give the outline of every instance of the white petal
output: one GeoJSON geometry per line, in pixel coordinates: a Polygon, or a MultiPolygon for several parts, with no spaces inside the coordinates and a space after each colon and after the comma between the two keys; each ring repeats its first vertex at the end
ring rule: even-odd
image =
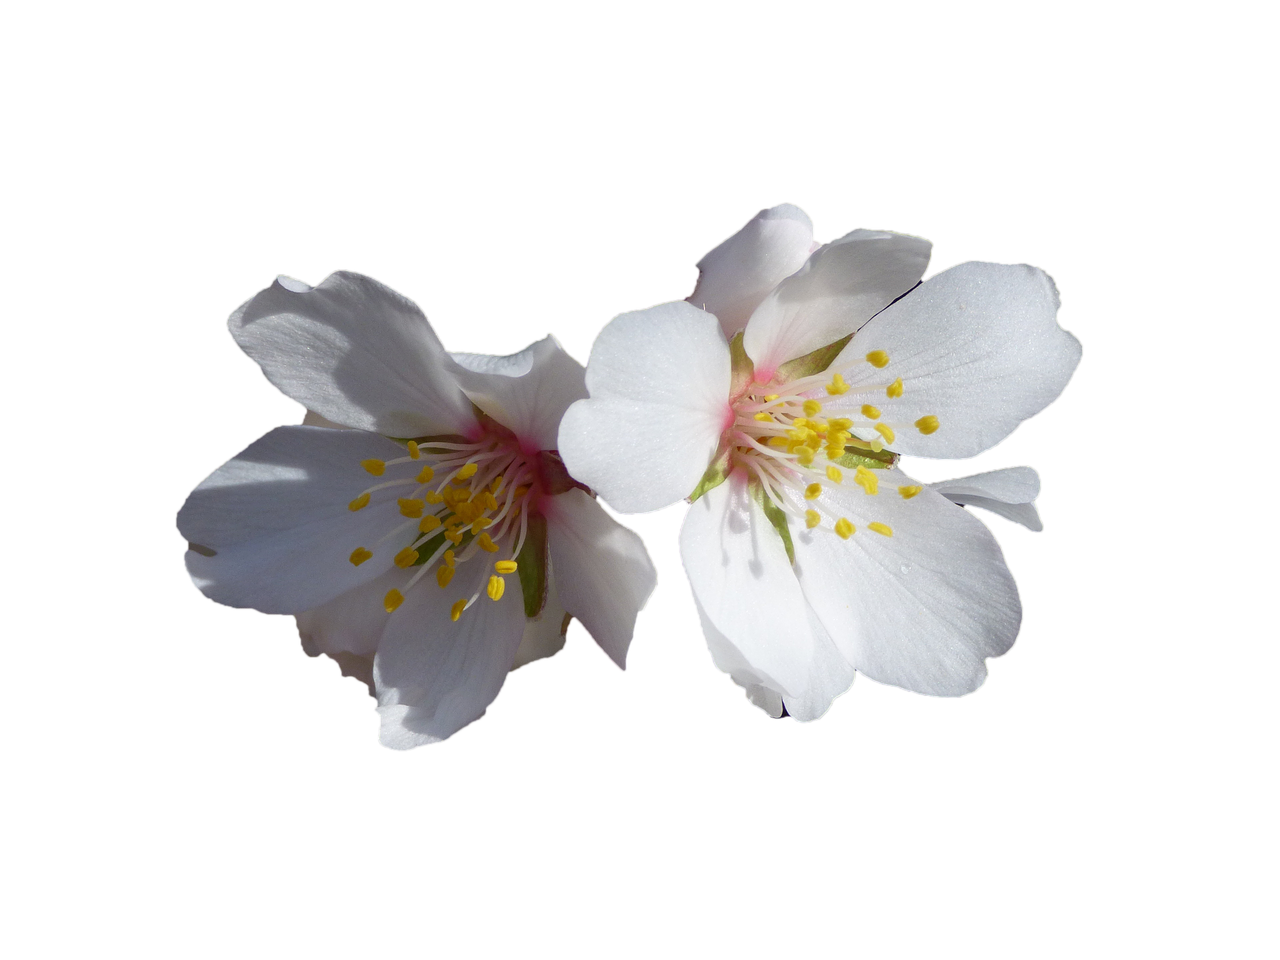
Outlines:
{"type": "Polygon", "coordinates": [[[382,721],[381,742],[388,747],[404,749],[444,739],[482,715],[498,693],[513,663],[526,626],[519,586],[510,583],[501,601],[491,601],[482,588],[493,571],[482,555],[460,564],[450,586],[442,591],[430,576],[406,591],[403,604],[390,616],[376,655],[374,674],[382,721]],[[479,589],[479,598],[453,623],[449,611],[455,600],[468,598],[479,589]]]}
{"type": "Polygon", "coordinates": [[[549,580],[545,604],[538,617],[526,621],[524,631],[511,668],[513,670],[536,660],[552,656],[564,647],[569,617],[558,597],[553,572],[549,580]]]}
{"type": "Polygon", "coordinates": [[[743,346],[755,364],[757,380],[764,383],[781,364],[828,345],[858,330],[878,312],[913,287],[919,280],[928,264],[932,244],[920,238],[880,231],[857,230],[815,251],[801,270],[784,281],[758,306],[746,327],[743,346]]]}
{"type": "Polygon", "coordinates": [[[781,717],[784,709],[782,694],[768,686],[747,662],[740,651],[715,625],[708,617],[695,593],[695,601],[704,635],[714,663],[722,671],[729,674],[732,680],[744,689],[749,701],[775,719],[781,717]]]}
{"type": "MultiPolygon", "coordinates": [[[[1058,295],[1051,279],[1041,270],[1028,266],[968,262],[937,275],[874,318],[855,336],[830,369],[853,368],[844,378],[852,385],[888,384],[901,377],[904,389],[903,397],[891,400],[878,388],[872,400],[898,435],[891,448],[901,453],[935,457],[969,457],[989,448],[1057,397],[1070,378],[1081,356],[1080,342],[1057,325],[1058,295]],[[923,435],[912,426],[921,416],[935,415],[941,424],[935,433],[923,435]],[[876,369],[861,358],[872,351],[885,351],[890,359],[886,368],[876,369]]],[[[865,403],[865,396],[852,391],[843,397],[856,404],[865,403]]]]}
{"type": "Polygon", "coordinates": [[[619,316],[606,326],[593,345],[586,378],[591,399],[575,402],[564,415],[557,445],[570,475],[593,488],[614,508],[627,513],[657,509],[689,495],[703,475],[733,414],[728,405],[731,368],[730,351],[715,317],[682,301],[619,316]]]}
{"type": "Polygon", "coordinates": [[[957,695],[974,690],[986,676],[985,658],[1005,653],[1017,635],[1021,613],[1016,587],[993,537],[981,522],[927,487],[908,501],[896,490],[913,482],[897,470],[877,471],[880,492],[873,497],[851,484],[825,490],[818,502],[798,500],[797,506],[817,507],[828,516],[820,528],[793,534],[799,580],[806,597],[839,649],[857,670],[877,680],[928,694],[957,695]],[[858,529],[848,541],[833,534],[831,516],[846,516],[858,529]],[[871,521],[887,524],[894,535],[886,537],[868,528],[871,521]]]}
{"type": "Polygon", "coordinates": [[[514,355],[499,357],[471,354],[452,354],[453,358],[463,369],[457,372],[458,381],[471,401],[485,413],[515,433],[527,451],[555,449],[560,422],[569,404],[587,396],[584,368],[564,351],[554,337],[549,336],[514,355]]]}
{"type": "Polygon", "coordinates": [[[228,321],[236,341],[280,390],[330,421],[388,436],[407,437],[473,433],[477,428],[470,404],[454,380],[454,368],[425,317],[415,304],[374,280],[358,274],[338,272],[313,289],[293,281],[278,281],[243,305],[228,321]]]}
{"type": "Polygon", "coordinates": [[[392,567],[379,577],[343,593],[324,604],[296,615],[299,632],[305,649],[334,656],[342,652],[371,658],[376,652],[379,640],[388,621],[383,600],[390,589],[402,587],[410,575],[398,568],[392,567]]]}
{"type": "Polygon", "coordinates": [[[955,504],[981,507],[1027,527],[1034,531],[1041,531],[1043,527],[1033,502],[1039,493],[1040,481],[1035,471],[1028,467],[1013,467],[927,485],[955,504]]]}
{"type": "Polygon", "coordinates": [[[704,256],[698,264],[699,280],[688,302],[713,314],[718,318],[728,340],[744,328],[753,311],[777,284],[803,266],[811,251],[813,236],[811,221],[801,209],[789,204],[783,204],[760,212],[740,230],[704,256]]]}
{"type": "Polygon", "coordinates": [[[710,623],[737,651],[742,663],[737,672],[749,672],[756,682],[786,696],[805,696],[810,680],[810,667],[817,653],[817,642],[808,628],[804,598],[781,539],[750,494],[742,475],[734,475],[692,503],[680,535],[682,559],[695,596],[710,623]]]}
{"type": "Polygon", "coordinates": [[[216,552],[211,556],[192,550],[187,553],[187,568],[199,588],[212,599],[231,606],[252,607],[268,613],[296,613],[314,608],[382,573],[390,566],[394,549],[374,547],[378,539],[401,521],[393,496],[377,500],[356,513],[347,504],[374,481],[359,465],[366,458],[389,459],[403,454],[403,448],[378,435],[360,431],[290,426],[274,429],[213,473],[194,490],[178,514],[178,528],[189,542],[216,552]],[[363,545],[375,555],[357,568],[348,561],[352,550],[363,545]]]}
{"type": "Polygon", "coordinates": [[[655,571],[639,536],[611,518],[599,504],[582,490],[574,489],[549,499],[544,507],[551,565],[556,588],[566,611],[579,619],[597,643],[623,669],[637,616],[657,583],[655,571]]]}

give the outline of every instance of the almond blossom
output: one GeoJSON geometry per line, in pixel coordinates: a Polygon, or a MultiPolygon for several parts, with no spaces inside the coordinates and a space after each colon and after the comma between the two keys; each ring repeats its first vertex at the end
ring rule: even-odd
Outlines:
{"type": "Polygon", "coordinates": [[[686,497],[693,501],[680,536],[682,556],[714,660],[767,712],[810,719],[821,715],[858,673],[928,694],[957,695],[974,690],[986,676],[985,659],[1007,652],[1018,632],[1021,610],[1016,587],[993,536],[959,503],[987,507],[1037,529],[1035,472],[1021,467],[937,485],[920,484],[899,468],[899,456],[971,457],[998,442],[1060,394],[1080,359],[1080,344],[1057,325],[1058,294],[1049,276],[1034,267],[967,262],[921,283],[931,245],[918,237],[863,229],[817,247],[807,215],[792,205],[764,210],[699,263],[700,279],[690,299],[618,316],[602,331],[592,350],[585,379],[591,397],[571,405],[560,427],[559,449],[570,472],[622,512],[653,510],[686,497]]]}
{"type": "Polygon", "coordinates": [[[638,537],[611,519],[584,486],[569,476],[555,451],[558,425],[568,404],[586,395],[583,369],[550,336],[507,358],[446,352],[416,305],[368,277],[337,272],[315,288],[283,277],[242,306],[230,319],[231,333],[274,385],[309,409],[304,425],[277,427],[199,484],[178,515],[178,528],[191,544],[186,563],[196,586],[218,603],[295,616],[308,653],[326,653],[370,684],[378,700],[383,744],[402,749],[443,739],[482,715],[512,668],[560,649],[569,618],[577,616],[614,663],[623,668],[635,621],[655,582],[654,570],[638,537]]]}

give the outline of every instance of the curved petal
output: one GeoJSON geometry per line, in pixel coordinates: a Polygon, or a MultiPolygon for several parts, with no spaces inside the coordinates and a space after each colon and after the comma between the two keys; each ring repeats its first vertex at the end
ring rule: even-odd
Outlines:
{"type": "Polygon", "coordinates": [[[972,262],[963,264],[933,277],[870,321],[831,364],[831,370],[846,370],[844,377],[855,389],[844,395],[847,402],[864,403],[858,387],[903,381],[902,397],[887,400],[884,389],[874,389],[885,420],[898,433],[892,449],[905,454],[946,458],[972,456],[1002,440],[1021,422],[1043,409],[1060,394],[1080,361],[1081,347],[1076,338],[1059,327],[1055,317],[1060,302],[1051,277],[1035,267],[972,262]],[[924,436],[911,425],[926,415],[938,417],[937,431],[924,436]],[[862,360],[871,351],[883,351],[890,359],[882,370],[862,360]]]}
{"type": "Polygon", "coordinates": [[[425,317],[415,304],[373,279],[354,273],[338,272],[314,288],[283,277],[243,305],[229,320],[230,330],[242,349],[261,366],[268,379],[287,395],[332,422],[389,436],[408,437],[469,433],[477,428],[470,404],[454,380],[453,367],[425,317]]]}
{"type": "Polygon", "coordinates": [[[1038,532],[1043,526],[1033,502],[1040,492],[1040,482],[1036,471],[1029,467],[1013,467],[931,484],[929,487],[956,504],[983,508],[1038,532]]]}
{"type": "Polygon", "coordinates": [[[594,343],[585,378],[591,398],[573,403],[562,420],[558,440],[559,452],[571,476],[595,489],[612,507],[626,513],[657,509],[691,494],[714,455],[722,432],[733,417],[728,403],[731,369],[730,351],[715,317],[682,301],[618,316],[607,325],[594,343]]]}
{"type": "Polygon", "coordinates": [[[375,659],[374,674],[381,718],[381,743],[392,748],[405,749],[444,739],[481,716],[496,696],[513,664],[526,624],[519,590],[507,591],[499,602],[491,601],[482,590],[493,568],[479,558],[460,564],[449,588],[441,591],[429,577],[407,591],[402,606],[389,616],[375,659]],[[455,623],[449,618],[452,604],[479,592],[479,596],[455,623]]]}
{"type": "Polygon", "coordinates": [[[344,653],[370,658],[376,653],[379,641],[388,621],[383,600],[389,590],[403,586],[407,579],[405,571],[392,567],[378,577],[339,595],[326,603],[295,615],[300,636],[305,649],[333,656],[344,653]]]}
{"type": "Polygon", "coordinates": [[[742,662],[736,672],[749,672],[755,682],[785,696],[805,697],[818,644],[808,627],[804,598],[780,537],[770,525],[741,475],[736,474],[692,503],[680,534],[681,555],[693,592],[707,619],[736,650],[742,662]]]}
{"type": "Polygon", "coordinates": [[[559,599],[553,573],[549,577],[546,599],[542,610],[536,618],[526,620],[524,631],[511,668],[513,670],[536,660],[552,656],[563,648],[570,619],[559,599]]]}
{"type": "Polygon", "coordinates": [[[347,506],[372,480],[360,465],[365,458],[391,459],[404,450],[384,437],[361,431],[288,426],[274,429],[213,473],[192,492],[177,516],[178,529],[188,541],[200,548],[187,551],[187,567],[198,588],[213,600],[235,607],[252,607],[268,613],[296,613],[319,606],[342,593],[376,577],[389,568],[394,550],[374,548],[377,540],[401,521],[393,495],[354,513],[347,506]],[[360,545],[374,550],[374,556],[356,568],[348,557],[360,545]]]}
{"type": "Polygon", "coordinates": [[[549,336],[516,354],[504,357],[493,357],[475,354],[452,354],[453,358],[462,369],[457,371],[458,382],[470,400],[485,413],[514,432],[527,452],[555,449],[560,422],[568,405],[587,396],[584,368],[563,350],[554,337],[549,336]]]}
{"type": "Polygon", "coordinates": [[[783,204],[760,212],[740,230],[704,256],[698,263],[699,277],[696,287],[688,302],[715,315],[720,322],[726,338],[731,340],[735,334],[744,328],[753,311],[777,284],[803,266],[811,251],[813,236],[811,220],[801,209],[790,204],[783,204]]]}
{"type": "Polygon", "coordinates": [[[656,574],[639,535],[613,520],[596,501],[580,489],[574,489],[548,499],[546,507],[548,545],[556,588],[566,611],[580,620],[598,645],[623,669],[637,616],[655,587],[656,574]]]}
{"type": "Polygon", "coordinates": [[[755,364],[757,380],[765,383],[782,364],[840,340],[855,331],[918,282],[928,264],[931,246],[928,240],[882,231],[857,230],[816,250],[801,270],[785,280],[757,307],[745,329],[743,346],[755,364]]]}
{"type": "Polygon", "coordinates": [[[879,472],[880,493],[872,497],[855,485],[828,488],[817,501],[797,501],[797,507],[818,505],[827,518],[821,527],[793,535],[799,581],[806,597],[839,649],[857,670],[876,680],[935,695],[959,695],[976,689],[986,676],[985,658],[1005,653],[1017,635],[1021,613],[1016,587],[994,538],[979,520],[928,488],[905,500],[895,488],[913,483],[897,470],[879,472]],[[857,531],[846,541],[832,532],[832,516],[844,516],[854,523],[857,531]],[[871,521],[886,525],[893,533],[888,537],[869,528],[871,521]]]}

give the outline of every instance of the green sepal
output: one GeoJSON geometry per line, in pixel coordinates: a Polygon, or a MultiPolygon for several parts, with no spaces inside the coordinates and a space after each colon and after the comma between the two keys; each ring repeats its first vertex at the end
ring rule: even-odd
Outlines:
{"type": "Polygon", "coordinates": [[[826,370],[853,337],[852,333],[843,338],[803,356],[786,362],[779,367],[776,376],[778,381],[782,383],[818,374],[826,370]]]}
{"type": "Polygon", "coordinates": [[[789,560],[794,566],[795,560],[794,549],[790,532],[785,513],[769,498],[760,485],[753,483],[753,491],[756,498],[763,510],[765,516],[781,538],[789,560]]]}
{"type": "MultiPolygon", "coordinates": [[[[445,541],[444,529],[442,526],[437,533],[415,548],[419,555],[411,566],[422,566],[442,547],[445,541]]],[[[463,549],[474,537],[469,527],[463,527],[464,533],[458,544],[450,546],[456,551],[463,549]]],[[[412,545],[416,540],[417,534],[410,540],[408,545],[412,545]]]]}
{"type": "Polygon", "coordinates": [[[525,618],[534,618],[542,611],[547,599],[547,533],[546,520],[541,514],[531,513],[526,518],[527,527],[525,540],[517,557],[517,572],[524,598],[525,618]]]}
{"type": "Polygon", "coordinates": [[[731,366],[731,380],[729,397],[737,397],[751,384],[754,378],[754,363],[747,354],[743,345],[743,332],[739,332],[730,340],[731,366]]]}
{"type": "Polygon", "coordinates": [[[892,451],[885,450],[878,452],[860,449],[856,452],[848,451],[840,457],[833,460],[832,462],[848,469],[855,469],[860,466],[870,469],[887,469],[893,467],[900,456],[892,451]]]}
{"type": "Polygon", "coordinates": [[[723,483],[728,478],[731,462],[731,448],[726,446],[711,464],[688,498],[688,502],[692,503],[711,490],[723,483]]]}

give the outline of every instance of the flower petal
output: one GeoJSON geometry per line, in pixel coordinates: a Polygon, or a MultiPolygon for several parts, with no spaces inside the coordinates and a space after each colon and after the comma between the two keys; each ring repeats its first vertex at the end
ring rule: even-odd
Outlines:
{"type": "Polygon", "coordinates": [[[839,649],[857,670],[876,680],[935,695],[958,695],[975,690],[986,676],[985,658],[1005,653],[1017,635],[1021,613],[1016,587],[994,538],[979,520],[928,488],[906,500],[894,488],[914,484],[897,470],[878,471],[880,492],[873,497],[854,485],[827,488],[817,502],[794,498],[798,508],[818,506],[828,516],[820,528],[793,534],[798,579],[807,599],[839,649]],[[857,530],[847,541],[833,534],[831,516],[847,517],[857,530]],[[874,521],[893,533],[885,536],[867,526],[874,521]]]}
{"type": "Polygon", "coordinates": [[[524,631],[511,668],[513,670],[536,660],[552,656],[564,647],[569,617],[558,597],[553,575],[548,585],[546,599],[542,610],[536,618],[526,620],[524,631]]]}
{"type": "Polygon", "coordinates": [[[499,602],[490,601],[482,589],[493,568],[478,558],[460,564],[449,588],[441,591],[429,578],[406,591],[403,604],[390,615],[375,658],[374,674],[381,717],[381,743],[401,750],[442,740],[482,715],[500,690],[512,666],[525,629],[525,619],[519,591],[508,590],[499,602]],[[479,596],[455,623],[450,618],[450,607],[458,600],[472,596],[479,590],[479,596]]]}
{"type": "Polygon", "coordinates": [[[810,683],[810,668],[817,654],[817,643],[808,627],[805,601],[782,541],[751,494],[742,475],[738,472],[691,504],[680,535],[681,554],[693,592],[707,619],[737,652],[741,660],[729,672],[752,676],[753,681],[785,696],[805,697],[810,683]]]}
{"type": "Polygon", "coordinates": [[[584,368],[563,350],[554,337],[549,336],[516,354],[500,357],[472,354],[452,354],[453,359],[463,368],[457,372],[458,382],[471,401],[485,413],[514,432],[529,452],[555,449],[560,422],[568,405],[587,396],[584,368]]]}
{"type": "Polygon", "coordinates": [[[852,368],[844,377],[855,389],[844,395],[852,403],[866,402],[856,387],[903,380],[903,396],[889,401],[878,387],[876,403],[897,434],[893,450],[906,454],[946,458],[972,456],[1002,440],[1021,422],[1043,409],[1061,393],[1080,360],[1080,342],[1057,325],[1058,294],[1050,277],[1035,267],[971,262],[952,268],[930,279],[869,322],[831,365],[831,369],[852,368]],[[937,416],[939,427],[926,436],[912,426],[925,416],[937,416]],[[878,370],[861,359],[874,350],[888,355],[888,365],[878,370]]]}
{"type": "Polygon", "coordinates": [[[401,520],[393,497],[375,502],[355,513],[347,505],[372,480],[360,465],[365,458],[390,459],[404,450],[384,437],[361,431],[289,426],[274,429],[213,473],[194,490],[178,514],[178,529],[188,541],[213,555],[189,549],[186,566],[197,586],[213,600],[235,607],[252,607],[268,613],[296,613],[313,608],[383,573],[391,565],[392,550],[374,549],[374,556],[357,567],[348,558],[356,547],[373,548],[378,539],[401,520]]]}
{"type": "Polygon", "coordinates": [[[783,204],[760,212],[738,232],[705,255],[698,264],[699,280],[687,302],[716,315],[728,340],[744,328],[753,311],[777,284],[803,266],[811,251],[813,236],[811,220],[801,209],[790,204],[783,204]]]}
{"type": "Polygon", "coordinates": [[[955,504],[981,507],[1038,532],[1043,526],[1033,502],[1039,493],[1040,482],[1035,470],[1029,467],[1013,467],[927,485],[955,504]]]}
{"type": "Polygon", "coordinates": [[[729,349],[715,317],[682,301],[618,316],[604,328],[593,347],[585,378],[591,398],[571,405],[561,424],[557,447],[571,475],[596,490],[618,511],[635,512],[657,509],[690,495],[714,455],[721,433],[733,416],[728,404],[731,364],[729,349]]]}
{"type": "Polygon", "coordinates": [[[574,489],[549,499],[545,509],[553,581],[566,611],[579,619],[594,639],[619,667],[625,668],[626,653],[632,638],[636,618],[656,584],[656,573],[639,536],[610,517],[598,503],[582,490],[574,489]]]}
{"type": "Polygon", "coordinates": [[[780,365],[837,341],[859,329],[878,312],[916,285],[928,264],[931,246],[928,240],[882,231],[856,230],[814,252],[800,271],[780,283],[753,313],[745,329],[743,346],[755,364],[757,379],[764,383],[780,365]]]}
{"type": "Polygon", "coordinates": [[[406,579],[405,571],[392,567],[378,577],[343,593],[324,604],[296,615],[297,626],[305,649],[334,656],[343,653],[366,657],[374,656],[388,619],[384,606],[384,598],[389,590],[403,586],[406,579]]]}
{"type": "Polygon", "coordinates": [[[261,366],[268,379],[286,394],[330,421],[388,436],[407,437],[469,433],[477,428],[470,404],[454,381],[454,368],[424,315],[415,304],[373,279],[354,273],[338,272],[315,288],[283,278],[240,307],[228,320],[231,332],[244,351],[261,366]]]}

